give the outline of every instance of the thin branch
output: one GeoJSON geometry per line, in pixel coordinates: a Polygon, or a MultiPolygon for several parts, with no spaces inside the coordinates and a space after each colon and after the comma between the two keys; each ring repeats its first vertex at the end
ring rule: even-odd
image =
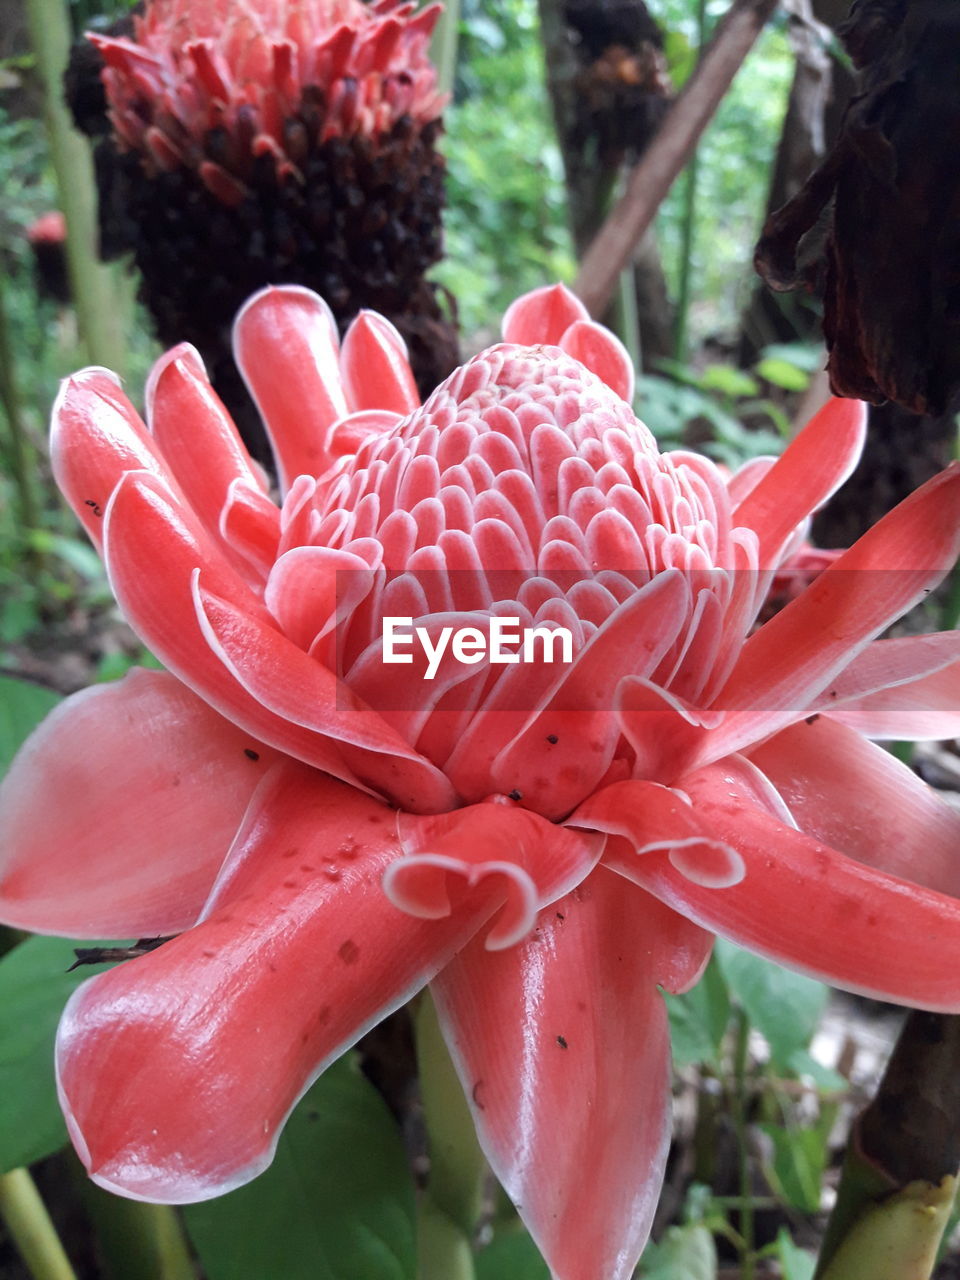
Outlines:
{"type": "Polygon", "coordinates": [[[703,56],[700,63],[671,108],[639,164],[633,170],[626,189],[583,258],[574,289],[594,316],[602,314],[609,302],[620,273],[679,173],[683,168],[732,81],[776,5],[776,0],[734,0],[703,56]]]}

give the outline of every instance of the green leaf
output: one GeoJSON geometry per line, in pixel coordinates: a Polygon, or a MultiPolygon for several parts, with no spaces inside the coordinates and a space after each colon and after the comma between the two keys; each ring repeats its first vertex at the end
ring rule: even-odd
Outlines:
{"type": "Polygon", "coordinates": [[[828,1158],[828,1128],[824,1125],[800,1128],[795,1126],[786,1129],[770,1123],[757,1126],[770,1137],[774,1149],[772,1181],[776,1184],[776,1188],[788,1204],[804,1213],[816,1213],[820,1206],[821,1185],[828,1158]]]}
{"type": "Polygon", "coordinates": [[[823,368],[825,357],[823,346],[818,342],[809,343],[796,342],[770,344],[764,347],[761,353],[763,359],[774,359],[786,362],[798,369],[811,374],[823,368]]]}
{"type": "Polygon", "coordinates": [[[790,1056],[798,1049],[805,1048],[814,1034],[828,996],[828,988],[812,979],[792,972],[719,939],[714,953],[733,997],[745,1011],[753,1027],[760,1031],[769,1044],[774,1065],[789,1070],[790,1056]]]}
{"type": "Polygon", "coordinates": [[[31,1163],[60,1149],[68,1138],[57,1100],[54,1072],[54,1043],[57,1024],[64,1004],[75,988],[95,971],[88,967],[71,973],[65,972],[74,960],[71,940],[35,936],[15,947],[0,960],[0,1173],[31,1163]]]}
{"type": "Polygon", "coordinates": [[[693,989],[679,996],[665,995],[670,1021],[673,1058],[677,1066],[706,1062],[716,1063],[721,1042],[729,1021],[730,1001],[725,981],[715,960],[711,959],[702,979],[693,989]]]}
{"type": "Polygon", "coordinates": [[[708,365],[699,377],[698,384],[703,389],[717,391],[726,396],[733,397],[753,396],[758,394],[759,388],[755,379],[742,371],[731,366],[717,363],[708,365]]]}
{"type": "Polygon", "coordinates": [[[713,1237],[707,1228],[699,1224],[690,1224],[683,1227],[672,1227],[666,1233],[663,1240],[657,1245],[649,1245],[644,1253],[639,1274],[640,1280],[715,1280],[718,1262],[713,1237]]]}
{"type": "Polygon", "coordinates": [[[795,1245],[786,1228],[781,1226],[776,1242],[777,1256],[780,1262],[783,1274],[783,1280],[813,1280],[816,1267],[816,1259],[808,1252],[795,1245]]]}
{"type": "Polygon", "coordinates": [[[61,699],[59,694],[32,683],[7,677],[0,676],[0,777],[5,772],[20,746],[29,734],[61,699]]]}
{"type": "Polygon", "coordinates": [[[796,1076],[810,1078],[818,1089],[827,1093],[845,1093],[849,1088],[849,1082],[838,1072],[820,1063],[805,1049],[799,1049],[789,1055],[784,1065],[796,1076]]]}
{"type": "Polygon", "coordinates": [[[531,1237],[524,1232],[500,1236],[478,1254],[476,1260],[476,1280],[550,1280],[550,1273],[531,1237]]]}
{"type": "MultiPolygon", "coordinates": [[[[209,1280],[394,1280],[412,1280],[415,1273],[414,1189],[397,1127],[383,1100],[359,1073],[349,1054],[325,1072],[298,1104],[284,1128],[272,1167],[251,1183],[219,1199],[186,1207],[185,1224],[209,1280]]],[[[250,1060],[246,1068],[256,1072],[256,1061],[250,1060]]]]}
{"type": "Polygon", "coordinates": [[[793,364],[785,360],[772,357],[766,357],[755,366],[755,371],[759,377],[785,390],[797,392],[804,391],[810,384],[810,375],[793,364]]]}

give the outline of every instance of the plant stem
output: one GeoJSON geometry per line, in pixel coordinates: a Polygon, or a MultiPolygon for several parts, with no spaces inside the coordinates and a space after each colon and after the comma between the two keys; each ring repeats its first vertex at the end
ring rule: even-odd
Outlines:
{"type": "Polygon", "coordinates": [[[115,1196],[88,1182],[84,1176],[83,1200],[94,1226],[104,1263],[104,1280],[195,1280],[196,1273],[177,1211],[170,1206],[149,1204],[115,1196]]]}
{"type": "Polygon", "coordinates": [[[421,1093],[430,1151],[430,1178],[420,1211],[419,1280],[473,1280],[472,1237],[480,1211],[486,1167],[463,1091],[441,1034],[436,1011],[428,992],[423,995],[414,1014],[421,1093]]]}
{"type": "Polygon", "coordinates": [[[574,288],[593,316],[602,314],[615,287],[618,276],[682,168],[749,51],[776,6],[776,0],[734,0],[704,52],[702,60],[675,101],[639,163],[633,169],[624,192],[584,256],[574,288]]]}
{"type": "MultiPolygon", "coordinates": [[[[681,363],[686,361],[688,353],[688,326],[691,295],[692,259],[695,231],[696,203],[699,162],[699,146],[695,145],[687,166],[682,218],[680,266],[674,345],[674,358],[681,363]]],[[[698,38],[698,56],[702,57],[706,41],[707,22],[706,0],[698,0],[697,20],[698,38]]]]}
{"type": "Polygon", "coordinates": [[[453,94],[459,41],[460,0],[445,0],[444,8],[433,34],[430,47],[430,56],[437,69],[438,87],[442,93],[453,94]]]}
{"type": "Polygon", "coordinates": [[[67,259],[72,292],[80,333],[90,361],[119,370],[122,360],[120,321],[109,271],[97,261],[96,196],[90,151],[86,140],[74,130],[62,94],[62,80],[72,36],[67,8],[62,0],[27,0],[26,7],[32,42],[44,91],[44,112],[60,205],[67,223],[67,259]]]}
{"type": "Polygon", "coordinates": [[[0,1216],[34,1280],[76,1280],[76,1275],[68,1259],[52,1222],[30,1174],[25,1168],[18,1168],[0,1176],[0,1216]]]}
{"type": "Polygon", "coordinates": [[[754,1246],[754,1210],[747,1130],[747,1073],[749,1030],[749,1020],[744,1010],[738,1010],[736,1016],[736,1032],[734,1066],[734,1091],[733,1109],[739,1156],[739,1187],[741,1204],[739,1218],[739,1234],[742,1242],[741,1251],[741,1280],[754,1280],[755,1269],[754,1246]]]}
{"type": "Polygon", "coordinates": [[[38,510],[31,475],[30,449],[22,413],[15,367],[3,294],[3,276],[0,272],[0,396],[8,426],[9,449],[8,453],[9,467],[16,487],[21,531],[36,528],[38,523],[38,510]]]}
{"type": "Polygon", "coordinates": [[[822,1246],[816,1274],[819,1280],[855,1280],[868,1274],[872,1280],[927,1280],[935,1263],[937,1247],[947,1219],[960,1160],[960,1016],[914,1011],[909,1012],[875,1097],[855,1123],[845,1159],[837,1199],[822,1246]],[[885,1238],[911,1250],[907,1261],[889,1251],[882,1267],[878,1251],[873,1271],[861,1269],[867,1247],[877,1248],[885,1238]]]}

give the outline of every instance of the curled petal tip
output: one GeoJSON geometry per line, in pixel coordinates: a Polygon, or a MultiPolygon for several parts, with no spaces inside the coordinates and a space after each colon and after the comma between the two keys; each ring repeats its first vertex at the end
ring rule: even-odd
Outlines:
{"type": "Polygon", "coordinates": [[[565,285],[560,283],[531,291],[517,299],[508,308],[502,320],[503,341],[524,345],[557,344],[572,324],[590,319],[587,309],[575,294],[565,285]]]}

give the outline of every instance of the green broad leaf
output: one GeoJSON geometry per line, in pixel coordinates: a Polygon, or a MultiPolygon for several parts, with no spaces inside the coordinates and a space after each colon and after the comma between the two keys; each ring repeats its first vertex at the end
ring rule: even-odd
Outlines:
{"type": "Polygon", "coordinates": [[[43,687],[26,681],[0,676],[0,777],[5,773],[15,754],[30,733],[40,722],[61,700],[60,695],[43,687]]]}
{"type": "Polygon", "coordinates": [[[414,1187],[397,1127],[384,1102],[347,1055],[323,1074],[295,1108],[282,1133],[273,1165],[255,1181],[219,1199],[186,1207],[184,1214],[187,1230],[201,1260],[207,1280],[397,1280],[413,1280],[415,1273],[414,1187]]]}
{"type": "Polygon", "coordinates": [[[772,1124],[763,1124],[758,1127],[771,1138],[774,1152],[771,1180],[778,1192],[789,1205],[804,1213],[816,1213],[820,1206],[821,1186],[828,1159],[828,1134],[824,1126],[783,1128],[772,1124]]]}
{"type": "MultiPolygon", "coordinates": [[[[0,1174],[33,1162],[61,1149],[68,1139],[57,1099],[54,1072],[54,1043],[57,1024],[63,1007],[73,990],[99,969],[88,965],[71,973],[66,972],[74,960],[72,941],[66,939],[33,937],[15,947],[0,959],[0,1174]]],[[[90,947],[98,944],[87,942],[82,945],[90,947]]]]}
{"type": "Polygon", "coordinates": [[[813,1280],[816,1267],[816,1259],[807,1251],[798,1247],[793,1241],[786,1228],[781,1227],[775,1243],[777,1256],[783,1273],[783,1280],[813,1280]]]}
{"type": "Polygon", "coordinates": [[[760,390],[755,378],[732,366],[717,363],[709,365],[704,369],[698,380],[698,384],[702,389],[716,391],[729,397],[756,396],[760,390]]]}
{"type": "Polygon", "coordinates": [[[787,391],[802,392],[810,385],[810,375],[786,360],[770,357],[766,357],[755,366],[755,371],[759,377],[787,391]]]}
{"type": "Polygon", "coordinates": [[[820,343],[794,342],[796,343],[776,343],[765,346],[760,354],[763,359],[774,359],[784,361],[798,369],[811,374],[823,368],[825,360],[825,351],[820,343]]]}
{"type": "Polygon", "coordinates": [[[673,1062],[678,1066],[707,1062],[717,1064],[720,1046],[729,1021],[730,1001],[725,981],[715,960],[711,959],[702,978],[694,988],[680,996],[665,994],[670,1021],[673,1062]]]}
{"type": "Polygon", "coordinates": [[[838,1072],[820,1063],[805,1049],[798,1049],[789,1056],[784,1065],[796,1076],[810,1078],[817,1089],[825,1093],[845,1093],[849,1088],[849,1082],[838,1072]]]}
{"type": "Polygon", "coordinates": [[[670,76],[676,89],[681,89],[695,67],[697,59],[697,51],[684,33],[678,30],[664,31],[664,51],[670,76]]]}
{"type": "Polygon", "coordinates": [[[526,1232],[500,1236],[476,1256],[476,1280],[550,1280],[550,1272],[534,1242],[526,1232]]]}
{"type": "Polygon", "coordinates": [[[716,1249],[711,1232],[702,1224],[690,1224],[682,1227],[673,1227],[668,1230],[660,1244],[648,1245],[644,1253],[637,1280],[716,1280],[718,1265],[716,1249]]]}
{"type": "Polygon", "coordinates": [[[779,1068],[789,1070],[790,1058],[796,1050],[806,1048],[814,1034],[828,997],[828,987],[812,979],[792,972],[719,939],[714,952],[733,999],[745,1010],[752,1026],[764,1036],[770,1046],[772,1062],[779,1068]]]}

